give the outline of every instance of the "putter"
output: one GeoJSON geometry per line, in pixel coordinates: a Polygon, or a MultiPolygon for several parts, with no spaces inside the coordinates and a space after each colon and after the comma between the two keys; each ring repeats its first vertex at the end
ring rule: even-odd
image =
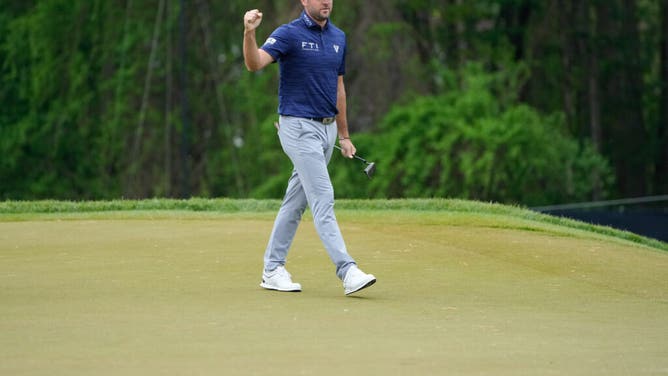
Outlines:
{"type": "MultiPolygon", "coordinates": [[[[366,166],[364,170],[363,171],[370,180],[373,176],[375,172],[375,162],[369,162],[363,158],[357,155],[353,155],[354,158],[357,159],[366,164],[366,166]]],[[[335,149],[341,150],[340,146],[334,145],[335,149]]]]}

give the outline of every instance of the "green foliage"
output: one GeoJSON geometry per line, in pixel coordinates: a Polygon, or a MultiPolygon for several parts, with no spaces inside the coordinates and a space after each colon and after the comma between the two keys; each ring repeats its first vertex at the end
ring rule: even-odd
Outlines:
{"type": "MultiPolygon", "coordinates": [[[[3,82],[11,83],[2,88],[2,99],[13,111],[4,113],[0,130],[0,152],[6,157],[0,167],[3,182],[0,186],[1,197],[8,198],[40,197],[83,198],[116,196],[120,194],[120,185],[117,179],[109,179],[108,172],[118,165],[115,160],[123,158],[124,136],[127,120],[119,116],[123,111],[116,111],[114,116],[118,126],[113,128],[114,120],[106,116],[107,99],[112,92],[116,76],[100,81],[100,74],[113,68],[115,52],[106,45],[117,41],[113,28],[103,27],[115,10],[104,1],[73,1],[51,0],[37,2],[35,6],[11,21],[1,47],[4,63],[2,67],[3,82]]],[[[120,90],[116,99],[120,103],[130,97],[130,90],[120,90]]],[[[133,69],[134,65],[127,64],[125,68],[133,69]]],[[[127,74],[122,69],[118,75],[127,74]]]]}
{"type": "Polygon", "coordinates": [[[59,196],[82,193],[76,188],[87,178],[90,166],[83,163],[75,164],[89,134],[88,119],[82,118],[82,109],[90,105],[91,96],[87,86],[91,67],[85,61],[90,51],[91,41],[82,36],[89,31],[78,21],[84,10],[80,5],[66,1],[40,2],[31,15],[11,21],[2,51],[7,58],[3,70],[4,79],[14,83],[6,89],[3,96],[9,104],[17,103],[20,113],[5,120],[0,137],[9,141],[0,145],[2,154],[7,156],[7,160],[3,165],[2,175],[12,179],[12,183],[5,195],[17,195],[24,189],[33,190],[38,197],[49,191],[59,196]],[[26,173],[29,178],[19,178],[26,173]],[[59,181],[65,180],[64,184],[55,184],[59,181]]]}
{"type": "MultiPolygon", "coordinates": [[[[553,203],[594,197],[632,192],[661,193],[661,158],[666,148],[661,110],[666,91],[659,45],[664,24],[661,1],[652,0],[579,2],[478,0],[474,1],[396,0],[367,6],[362,2],[337,2],[332,20],[346,31],[349,44],[346,81],[349,123],[359,154],[378,163],[378,174],[371,182],[362,174],[363,164],[343,159],[336,151],[331,162],[331,174],[338,197],[455,196],[528,203],[553,203]],[[596,109],[601,109],[599,151],[615,164],[616,180],[602,157],[594,152],[588,142],[596,109]],[[468,62],[480,63],[473,73],[468,62]]],[[[182,10],[178,0],[119,1],[91,0],[3,0],[0,13],[0,199],[86,199],[160,197],[282,197],[291,167],[273,132],[278,75],[276,64],[258,73],[249,73],[243,67],[241,23],[248,1],[188,1],[182,10]]],[[[260,42],[277,26],[294,18],[300,10],[299,1],[286,5],[285,0],[258,0],[252,4],[266,13],[257,37],[260,42]]]]}
{"type": "MultiPolygon", "coordinates": [[[[382,122],[373,140],[371,159],[377,159],[378,174],[369,187],[373,197],[454,197],[503,202],[519,202],[529,205],[586,200],[594,188],[593,176],[602,176],[604,189],[610,186],[612,174],[607,162],[587,145],[582,146],[565,134],[563,117],[558,115],[546,116],[523,104],[502,103],[493,92],[509,80],[500,79],[498,74],[486,73],[476,65],[468,68],[461,88],[439,96],[418,98],[411,104],[394,108],[382,122]]],[[[348,170],[336,176],[338,196],[354,196],[359,194],[359,188],[350,188],[350,174],[348,170]]]]}

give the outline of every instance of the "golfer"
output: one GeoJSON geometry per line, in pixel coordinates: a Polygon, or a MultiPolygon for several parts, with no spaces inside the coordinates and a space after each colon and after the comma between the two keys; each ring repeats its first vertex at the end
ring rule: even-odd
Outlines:
{"type": "Polygon", "coordinates": [[[276,218],[264,256],[264,268],[261,287],[279,291],[301,291],[301,284],[293,282],[285,266],[288,252],[305,209],[310,207],[317,232],[336,268],[336,275],[342,280],[345,294],[351,294],[375,283],[376,279],[373,275],[362,272],[348,253],[334,213],[334,192],[327,168],[337,137],[343,156],[353,159],[356,149],[349,137],[346,113],[346,95],[343,78],[345,71],[346,43],[345,33],[330,22],[329,18],[333,5],[333,0],[301,0],[304,9],[299,18],[277,28],[259,49],[257,45],[255,31],[262,21],[263,13],[256,9],[246,12],[244,19],[244,31],[243,50],[246,67],[250,71],[257,71],[274,62],[279,62],[279,127],[278,134],[282,148],[294,166],[283,201],[276,218]]]}

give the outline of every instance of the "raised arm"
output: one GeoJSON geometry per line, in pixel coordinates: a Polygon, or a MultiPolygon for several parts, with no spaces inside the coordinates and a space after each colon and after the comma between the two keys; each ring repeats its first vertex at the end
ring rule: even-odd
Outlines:
{"type": "Polygon", "coordinates": [[[256,35],[255,31],[262,21],[262,13],[256,8],[245,13],[244,20],[243,54],[246,67],[250,71],[257,71],[262,69],[275,60],[268,53],[257,46],[256,35]]]}

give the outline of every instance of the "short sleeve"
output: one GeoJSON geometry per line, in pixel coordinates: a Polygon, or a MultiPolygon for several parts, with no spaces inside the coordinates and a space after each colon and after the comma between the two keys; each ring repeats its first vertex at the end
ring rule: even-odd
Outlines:
{"type": "Polygon", "coordinates": [[[280,58],[287,54],[290,47],[289,40],[289,31],[287,25],[283,25],[278,28],[269,36],[265,42],[260,48],[270,54],[274,59],[276,61],[280,60],[280,58]]]}

